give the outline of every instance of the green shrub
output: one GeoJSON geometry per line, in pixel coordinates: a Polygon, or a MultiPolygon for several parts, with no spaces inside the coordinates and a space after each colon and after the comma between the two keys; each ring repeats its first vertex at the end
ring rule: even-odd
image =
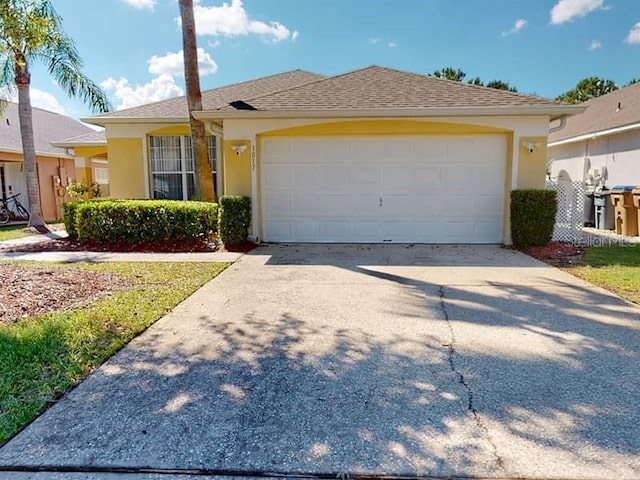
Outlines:
{"type": "Polygon", "coordinates": [[[169,240],[176,241],[192,241],[205,238],[216,231],[218,205],[213,203],[201,202],[189,202],[166,200],[91,200],[93,201],[77,202],[71,208],[69,223],[78,240],[83,243],[112,244],[121,243],[136,244],[169,240]]]}
{"type": "Polygon", "coordinates": [[[551,190],[513,190],[511,194],[511,233],[513,244],[517,247],[544,246],[551,242],[557,209],[556,192],[551,190]]]}
{"type": "Polygon", "coordinates": [[[78,201],[68,201],[63,203],[63,222],[70,239],[77,240],[77,233],[75,221],[77,211],[77,207],[80,202],[78,201]]]}
{"type": "Polygon", "coordinates": [[[251,200],[249,197],[233,196],[222,196],[219,201],[220,205],[218,215],[218,234],[225,245],[238,245],[246,240],[251,220],[251,200]]]}

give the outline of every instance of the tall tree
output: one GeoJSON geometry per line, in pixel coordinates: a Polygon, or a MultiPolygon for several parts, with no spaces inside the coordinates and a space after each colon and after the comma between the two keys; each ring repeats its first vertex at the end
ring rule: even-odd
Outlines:
{"type": "Polygon", "coordinates": [[[33,61],[41,61],[57,84],[72,97],[78,97],[90,105],[94,112],[105,112],[111,109],[108,99],[102,89],[82,73],[83,63],[73,42],[62,29],[62,19],[56,12],[49,0],[0,0],[0,85],[17,88],[19,116],[27,190],[31,213],[28,225],[41,228],[46,228],[42,215],[40,200],[40,192],[36,164],[30,93],[31,76],[29,67],[33,61]]]}
{"type": "Polygon", "coordinates": [[[202,111],[202,100],[199,73],[195,24],[192,0],[179,0],[182,30],[185,80],[195,162],[196,186],[198,196],[203,200],[211,202],[217,202],[217,198],[210,164],[204,123],[194,117],[193,112],[202,111]]]}
{"type": "Polygon", "coordinates": [[[466,73],[460,69],[456,69],[452,67],[447,67],[433,72],[433,76],[438,78],[442,78],[453,81],[460,82],[466,77],[466,73]]]}
{"type": "Polygon", "coordinates": [[[492,80],[486,84],[486,87],[496,89],[509,91],[514,93],[518,91],[516,87],[511,86],[508,82],[506,82],[499,80],[492,80]]]}
{"type": "Polygon", "coordinates": [[[589,77],[579,81],[575,87],[557,97],[556,100],[559,100],[574,104],[581,103],[586,101],[614,91],[618,89],[618,87],[614,81],[597,77],[589,77]]]}

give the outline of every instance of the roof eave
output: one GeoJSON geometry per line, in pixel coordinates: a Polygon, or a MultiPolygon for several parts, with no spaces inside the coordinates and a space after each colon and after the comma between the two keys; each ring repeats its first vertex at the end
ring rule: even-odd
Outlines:
{"type": "Polygon", "coordinates": [[[189,117],[83,117],[80,121],[93,125],[105,127],[110,124],[140,124],[149,123],[154,124],[177,123],[189,123],[189,117]]]}
{"type": "Polygon", "coordinates": [[[583,112],[586,107],[577,105],[560,105],[556,106],[518,106],[496,107],[447,107],[425,108],[399,108],[363,109],[332,109],[298,110],[244,110],[240,111],[222,110],[205,110],[201,112],[194,112],[194,116],[199,120],[260,118],[265,119],[314,118],[355,118],[370,117],[374,118],[409,117],[435,117],[458,116],[537,115],[548,116],[552,120],[583,112]]]}
{"type": "MultiPolygon", "coordinates": [[[[58,158],[73,159],[74,157],[68,154],[61,152],[48,152],[36,151],[35,154],[37,156],[51,158],[58,158]]],[[[2,147],[0,147],[0,151],[2,152],[21,155],[25,155],[22,149],[17,149],[2,147]]]]}
{"type": "Polygon", "coordinates": [[[59,142],[51,142],[51,145],[55,147],[62,148],[88,147],[94,147],[107,146],[106,140],[102,141],[97,141],[91,142],[87,141],[81,142],[69,142],[65,141],[59,142]]]}
{"type": "Polygon", "coordinates": [[[567,144],[575,143],[587,140],[590,140],[605,136],[623,133],[635,130],[640,130],[640,122],[628,125],[582,134],[555,141],[549,142],[548,146],[551,147],[559,146],[567,144]]]}

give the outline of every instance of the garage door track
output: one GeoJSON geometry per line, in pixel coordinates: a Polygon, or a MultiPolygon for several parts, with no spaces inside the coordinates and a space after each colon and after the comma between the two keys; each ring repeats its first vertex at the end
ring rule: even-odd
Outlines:
{"type": "Polygon", "coordinates": [[[616,479],[640,478],[640,381],[640,310],[616,297],[514,251],[492,246],[316,245],[262,246],[243,258],[146,331],[0,450],[3,478],[105,478],[106,472],[148,472],[131,478],[173,478],[162,474],[214,474],[297,473],[333,476],[339,473],[446,477],[616,479]]]}

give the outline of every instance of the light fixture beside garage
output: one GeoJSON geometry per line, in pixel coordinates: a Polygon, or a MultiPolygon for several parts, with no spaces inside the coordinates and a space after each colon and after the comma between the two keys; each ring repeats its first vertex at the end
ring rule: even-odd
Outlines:
{"type": "Polygon", "coordinates": [[[522,142],[522,146],[527,150],[529,154],[533,154],[534,153],[536,149],[540,147],[540,143],[526,142],[522,142]]]}
{"type": "Polygon", "coordinates": [[[231,145],[231,149],[235,152],[237,156],[241,156],[246,150],[247,149],[247,145],[240,144],[238,145],[231,145]]]}

